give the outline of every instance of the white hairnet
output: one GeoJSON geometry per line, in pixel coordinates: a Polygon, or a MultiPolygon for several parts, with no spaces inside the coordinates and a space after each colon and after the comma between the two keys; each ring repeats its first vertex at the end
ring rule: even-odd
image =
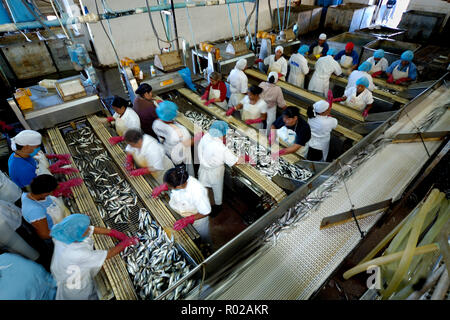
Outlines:
{"type": "Polygon", "coordinates": [[[275,52],[279,50],[283,53],[284,53],[284,48],[281,46],[277,46],[275,50],[275,52]]]}
{"type": "Polygon", "coordinates": [[[326,34],[324,33],[323,33],[319,35],[319,39],[322,40],[326,40],[327,38],[326,34]]]}
{"type": "Polygon", "coordinates": [[[329,104],[328,102],[324,100],[320,100],[313,104],[314,113],[317,114],[323,113],[324,112],[329,108],[329,104]]]}
{"type": "Polygon", "coordinates": [[[278,73],[276,72],[271,72],[268,74],[267,81],[269,81],[269,78],[272,76],[274,76],[275,80],[274,82],[275,84],[278,80],[278,73]]]}
{"type": "Polygon", "coordinates": [[[29,145],[33,146],[36,145],[40,145],[42,142],[42,137],[40,133],[36,131],[32,130],[24,130],[11,139],[11,147],[13,151],[16,151],[17,149],[16,145],[24,146],[29,145]]]}
{"type": "Polygon", "coordinates": [[[239,59],[236,64],[235,67],[239,70],[244,70],[247,65],[247,63],[246,59],[239,59]]]}

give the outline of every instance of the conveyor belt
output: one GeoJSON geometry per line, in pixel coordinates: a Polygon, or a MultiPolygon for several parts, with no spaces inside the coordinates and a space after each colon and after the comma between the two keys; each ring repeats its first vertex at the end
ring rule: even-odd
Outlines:
{"type": "MultiPolygon", "coordinates": [[[[125,266],[124,261],[118,256],[106,260],[103,266],[114,293],[117,300],[136,300],[137,297],[125,266]]],[[[72,188],[73,194],[77,205],[81,212],[89,216],[91,220],[91,224],[97,226],[106,228],[97,209],[97,207],[92,198],[84,182],[82,185],[72,188]]],[[[54,151],[59,154],[66,154],[70,152],[58,128],[50,128],[47,132],[51,141],[54,151]]],[[[114,247],[115,245],[110,237],[99,235],[94,235],[93,238],[96,249],[104,250],[108,250],[114,247]]],[[[76,173],[69,176],[73,178],[77,177],[82,178],[80,173],[76,173]]],[[[76,168],[75,162],[71,159],[72,167],[76,168]]]]}
{"type": "MultiPolygon", "coordinates": [[[[216,299],[307,299],[314,293],[361,240],[357,227],[354,223],[347,223],[332,228],[320,229],[321,220],[325,217],[352,209],[346,188],[351,198],[351,203],[357,208],[391,198],[396,201],[429,158],[421,142],[400,144],[393,144],[386,142],[378,151],[359,166],[355,168],[346,181],[346,187],[343,182],[339,182],[333,192],[301,221],[287,232],[282,231],[275,245],[271,243],[266,244],[244,270],[240,269],[234,280],[225,280],[217,287],[221,288],[207,298],[216,299]]],[[[450,91],[443,86],[428,97],[409,114],[412,120],[417,123],[427,114],[450,99],[450,91]]],[[[389,129],[390,134],[405,132],[415,127],[405,115],[389,129]]],[[[370,230],[381,216],[379,213],[358,221],[363,232],[370,230]]],[[[450,115],[448,110],[429,131],[440,131],[450,126],[450,115]]],[[[441,142],[432,141],[424,143],[431,154],[438,149],[441,142]]],[[[326,182],[308,195],[305,201],[319,197],[326,182]]]]}
{"type": "MultiPolygon", "coordinates": [[[[286,82],[280,80],[277,84],[280,87],[285,91],[296,94],[314,102],[316,102],[325,99],[321,96],[317,95],[286,82]]],[[[360,112],[338,103],[333,103],[332,110],[341,114],[361,122],[364,122],[364,118],[360,112]]],[[[246,69],[245,72],[248,76],[258,79],[262,81],[267,81],[267,76],[260,72],[253,69],[246,69]]]]}
{"type": "MultiPolygon", "coordinates": [[[[142,176],[129,178],[129,182],[150,211],[152,215],[160,225],[164,228],[171,230],[172,227],[176,219],[163,203],[160,199],[153,199],[151,195],[152,193],[152,189],[142,176]]],[[[128,175],[123,165],[126,161],[126,156],[123,150],[117,145],[112,146],[108,141],[111,136],[110,134],[96,116],[90,115],[92,116],[88,116],[88,120],[94,130],[108,151],[119,166],[124,174],[128,175]]],[[[174,232],[175,241],[179,243],[198,264],[205,259],[198,248],[184,230],[174,232]]]]}
{"type": "MultiPolygon", "coordinates": [[[[267,149],[270,149],[266,136],[261,136],[258,131],[254,128],[247,125],[241,121],[233,117],[226,116],[226,112],[222,109],[216,106],[205,106],[204,103],[199,96],[188,89],[184,88],[176,90],[181,94],[199,107],[203,110],[213,115],[218,119],[227,122],[231,126],[237,130],[241,132],[246,134],[250,139],[257,142],[267,149]]],[[[299,161],[299,157],[295,154],[289,154],[281,157],[290,163],[295,163],[299,161]]]]}
{"type": "MultiPolygon", "coordinates": [[[[243,175],[250,179],[254,183],[261,189],[264,190],[278,203],[287,196],[285,192],[268,178],[262,175],[254,168],[248,164],[235,165],[235,168],[243,175]]],[[[179,114],[175,120],[184,126],[192,133],[194,132],[194,123],[183,115],[184,114],[179,114]]],[[[196,132],[200,132],[201,128],[197,127],[196,132]]]]}

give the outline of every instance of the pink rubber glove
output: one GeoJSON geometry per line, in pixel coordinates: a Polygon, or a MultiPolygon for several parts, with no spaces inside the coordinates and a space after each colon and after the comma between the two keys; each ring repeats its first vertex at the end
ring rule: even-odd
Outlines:
{"type": "Polygon", "coordinates": [[[117,230],[113,229],[112,228],[108,234],[108,236],[109,236],[113,237],[121,241],[127,240],[129,238],[125,234],[117,230]]]}
{"type": "Polygon", "coordinates": [[[204,135],[204,133],[202,132],[200,132],[194,135],[194,143],[198,142],[204,135]]]}
{"type": "Polygon", "coordinates": [[[282,73],[278,73],[278,79],[281,79],[284,75],[282,73]]]}
{"type": "Polygon", "coordinates": [[[244,122],[249,125],[253,124],[260,123],[263,121],[261,118],[256,118],[258,119],[249,119],[244,122]]]}
{"type": "Polygon", "coordinates": [[[118,246],[122,247],[124,249],[128,247],[128,246],[135,245],[139,243],[139,239],[136,237],[129,237],[127,238],[118,244],[118,246]]]}
{"type": "Polygon", "coordinates": [[[273,160],[274,158],[274,160],[285,154],[286,154],[286,149],[283,149],[278,152],[274,153],[271,156],[273,160]]]}
{"type": "Polygon", "coordinates": [[[211,99],[205,102],[206,107],[207,106],[210,104],[215,102],[215,99],[211,99]]]}
{"type": "Polygon", "coordinates": [[[367,109],[365,109],[362,114],[362,115],[365,119],[368,115],[369,113],[369,110],[367,109]]]}
{"type": "Polygon", "coordinates": [[[388,77],[387,81],[386,79],[387,83],[393,83],[394,81],[393,75],[391,73],[388,77]]]}
{"type": "Polygon", "coordinates": [[[7,125],[4,121],[0,121],[0,128],[3,132],[10,131],[14,128],[13,127],[9,125],[7,125]]]}
{"type": "Polygon", "coordinates": [[[83,183],[83,179],[79,178],[74,178],[67,181],[59,183],[57,188],[58,189],[54,190],[52,194],[56,197],[63,196],[67,197],[71,195],[72,195],[72,193],[71,188],[77,186],[81,185],[83,183]]]}
{"type": "Polygon", "coordinates": [[[162,100],[156,100],[156,101],[158,104],[164,101],[162,100]]]}
{"type": "Polygon", "coordinates": [[[70,157],[70,154],[46,154],[46,158],[51,160],[53,159],[64,160],[68,161],[70,157]]]}
{"type": "Polygon", "coordinates": [[[168,185],[165,183],[153,189],[152,196],[153,198],[157,198],[163,191],[168,191],[169,189],[168,190],[168,185]]]}
{"type": "Polygon", "coordinates": [[[409,78],[405,77],[406,78],[401,78],[395,81],[395,84],[399,85],[400,84],[409,80],[409,78]]]}
{"type": "Polygon", "coordinates": [[[329,108],[333,107],[332,106],[333,100],[333,95],[332,90],[328,90],[328,95],[327,100],[329,104],[329,108]]]}
{"type": "Polygon", "coordinates": [[[384,72],[380,70],[381,71],[379,71],[372,73],[371,77],[372,76],[374,78],[381,76],[381,74],[384,72]]]}
{"type": "Polygon", "coordinates": [[[138,168],[140,169],[136,169],[129,172],[131,176],[139,176],[151,173],[149,169],[147,168],[138,168]]]}
{"type": "Polygon", "coordinates": [[[195,216],[193,215],[186,217],[176,221],[174,224],[173,229],[177,231],[178,231],[184,228],[190,224],[193,224],[195,220],[195,216]]]}
{"type": "Polygon", "coordinates": [[[133,156],[130,154],[128,154],[126,158],[126,160],[125,167],[127,171],[130,171],[134,169],[134,165],[133,156]]]}
{"type": "Polygon", "coordinates": [[[111,117],[107,117],[106,119],[108,123],[109,122],[115,121],[115,118],[110,116],[111,117]]]}
{"type": "Polygon", "coordinates": [[[124,141],[124,137],[122,136],[113,136],[115,137],[111,137],[109,140],[109,143],[112,145],[114,145],[120,142],[124,141]]]}
{"type": "Polygon", "coordinates": [[[227,116],[231,116],[236,110],[236,109],[237,108],[233,107],[229,109],[228,109],[226,113],[227,116]]]}
{"type": "Polygon", "coordinates": [[[207,100],[208,98],[209,92],[208,91],[204,91],[206,92],[201,96],[201,100],[207,100]]]}
{"type": "Polygon", "coordinates": [[[263,61],[263,60],[258,58],[258,60],[257,58],[254,62],[254,64],[262,63],[263,61]]]}
{"type": "Polygon", "coordinates": [[[339,102],[347,100],[346,99],[345,100],[342,96],[341,98],[335,98],[334,97],[333,102],[339,102]]]}
{"type": "Polygon", "coordinates": [[[250,156],[246,154],[244,157],[245,163],[248,163],[252,165],[253,166],[257,165],[256,164],[250,156]]]}

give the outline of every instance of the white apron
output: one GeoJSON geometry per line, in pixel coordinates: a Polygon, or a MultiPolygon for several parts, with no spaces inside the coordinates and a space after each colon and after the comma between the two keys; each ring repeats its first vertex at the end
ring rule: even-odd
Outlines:
{"type": "Polygon", "coordinates": [[[340,61],[341,66],[344,68],[350,68],[352,66],[353,60],[352,56],[348,56],[344,54],[341,58],[340,61]]]}
{"type": "MultiPolygon", "coordinates": [[[[256,119],[261,117],[261,114],[259,108],[255,105],[249,103],[245,103],[244,105],[243,103],[242,114],[242,120],[244,121],[252,119],[256,119]]],[[[262,123],[256,123],[250,125],[256,129],[262,129],[262,123]]]]}
{"type": "Polygon", "coordinates": [[[352,96],[348,97],[347,96],[346,105],[352,108],[357,110],[362,111],[365,109],[366,105],[365,100],[364,102],[363,97],[362,93],[357,96],[353,94],[352,96]]]}
{"type": "Polygon", "coordinates": [[[228,103],[228,107],[233,107],[239,104],[241,100],[245,97],[245,94],[239,93],[232,93],[230,96],[229,102],[228,103]]]}
{"type": "Polygon", "coordinates": [[[397,65],[394,69],[392,73],[394,80],[397,80],[403,78],[407,78],[409,73],[409,65],[406,70],[407,71],[400,71],[399,68],[400,65],[397,65]]]}
{"type": "MultiPolygon", "coordinates": [[[[269,65],[269,68],[267,74],[269,74],[271,72],[281,73],[282,69],[281,63],[279,61],[281,58],[279,60],[275,61],[269,65]]],[[[280,80],[285,81],[285,77],[283,75],[282,77],[277,80],[280,80]]]]}
{"type": "MultiPolygon", "coordinates": [[[[220,90],[213,89],[211,86],[209,93],[209,96],[208,100],[215,99],[216,99],[220,98],[220,94],[221,94],[220,90]]],[[[225,100],[221,102],[213,102],[220,107],[225,110],[227,110],[227,101],[225,100]]]]}
{"type": "Polygon", "coordinates": [[[66,217],[71,214],[70,213],[69,209],[65,206],[63,201],[61,199],[51,196],[49,196],[53,203],[50,206],[45,208],[39,201],[35,201],[44,208],[49,216],[52,218],[53,224],[54,225],[60,222],[66,217]]]}
{"type": "Polygon", "coordinates": [[[37,162],[36,173],[37,177],[38,175],[47,174],[52,175],[52,173],[48,169],[50,165],[45,155],[42,151],[40,151],[33,157],[37,162]]]}
{"type": "Polygon", "coordinates": [[[318,45],[314,47],[312,53],[314,56],[318,55],[322,53],[323,47],[318,45]]]}
{"type": "Polygon", "coordinates": [[[119,136],[123,136],[124,134],[128,129],[125,122],[122,118],[119,118],[115,119],[115,127],[116,131],[119,136]]]}

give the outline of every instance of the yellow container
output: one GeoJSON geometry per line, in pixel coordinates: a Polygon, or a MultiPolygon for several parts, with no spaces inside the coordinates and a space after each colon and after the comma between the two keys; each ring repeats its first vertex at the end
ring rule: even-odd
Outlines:
{"type": "Polygon", "coordinates": [[[20,88],[16,90],[16,93],[14,93],[14,96],[21,110],[26,110],[33,109],[33,107],[31,99],[29,97],[32,95],[30,90],[28,89],[20,88]]]}

